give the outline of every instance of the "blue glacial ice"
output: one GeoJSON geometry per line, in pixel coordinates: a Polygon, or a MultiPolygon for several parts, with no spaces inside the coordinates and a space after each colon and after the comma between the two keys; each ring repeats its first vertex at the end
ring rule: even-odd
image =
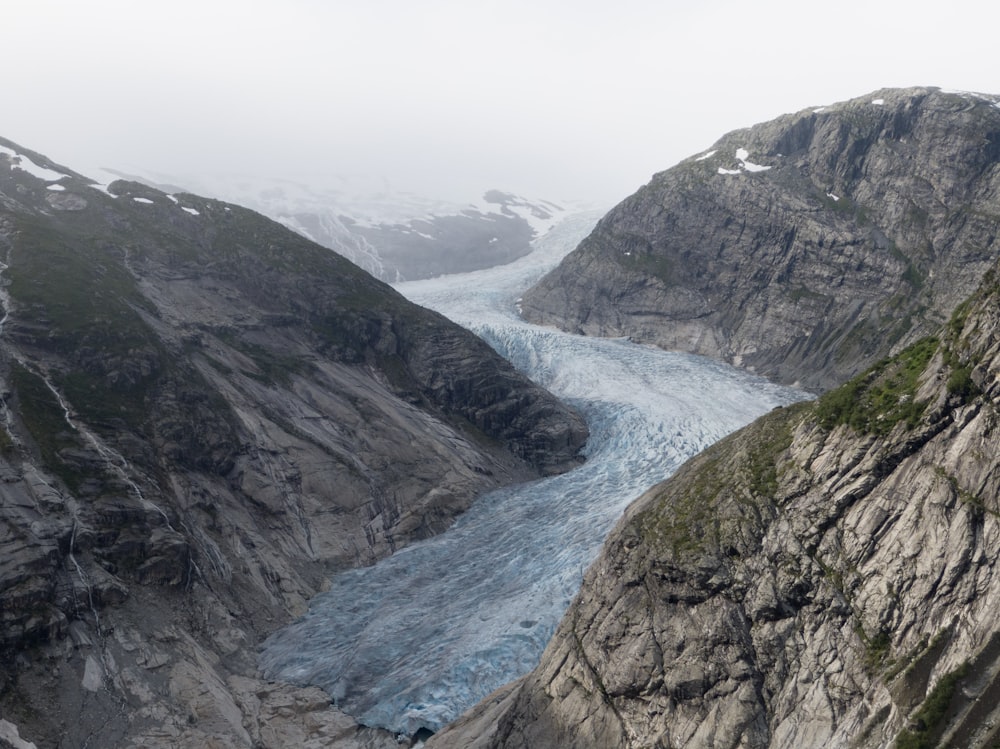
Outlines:
{"type": "Polygon", "coordinates": [[[340,707],[363,723],[411,735],[421,726],[435,731],[498,687],[533,669],[606,535],[630,501],[674,472],[685,459],[774,407],[802,399],[805,395],[711,360],[635,345],[625,340],[586,338],[524,323],[515,312],[518,295],[555,264],[587,234],[598,216],[585,214],[571,217],[538,240],[531,255],[500,268],[397,285],[403,294],[477,332],[521,370],[584,413],[591,430],[584,466],[565,474],[484,494],[446,533],[402,550],[372,567],[343,572],[332,579],[329,591],[315,597],[306,616],[268,638],[259,661],[267,677],[323,687],[340,707]]]}

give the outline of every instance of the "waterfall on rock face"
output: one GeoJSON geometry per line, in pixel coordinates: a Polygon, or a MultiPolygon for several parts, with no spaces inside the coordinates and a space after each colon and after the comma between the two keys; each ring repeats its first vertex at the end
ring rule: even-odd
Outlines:
{"type": "Polygon", "coordinates": [[[592,227],[597,215],[573,216],[536,241],[534,253],[517,262],[490,270],[398,285],[403,294],[477,332],[517,367],[586,415],[591,431],[586,464],[570,473],[492,492],[482,497],[444,534],[409,547],[372,567],[348,571],[333,578],[330,590],[314,598],[306,616],[268,639],[260,662],[268,677],[324,687],[340,707],[364,723],[412,735],[420,728],[438,729],[498,687],[532,669],[608,531],[631,500],[672,473],[687,458],[770,409],[802,399],[804,395],[710,360],[609,339],[586,338],[527,324],[516,315],[517,296],[568,253],[592,227]]]}

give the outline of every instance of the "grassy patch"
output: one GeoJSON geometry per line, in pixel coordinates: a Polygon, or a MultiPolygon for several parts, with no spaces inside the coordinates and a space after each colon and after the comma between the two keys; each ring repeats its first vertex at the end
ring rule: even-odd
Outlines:
{"type": "Polygon", "coordinates": [[[911,727],[903,730],[897,737],[894,749],[931,749],[935,746],[953,697],[960,682],[968,672],[968,665],[964,664],[957,669],[943,676],[915,713],[911,721],[911,727]]]}
{"type": "MultiPolygon", "coordinates": [[[[253,361],[257,368],[258,372],[243,372],[248,376],[267,385],[290,386],[292,375],[308,373],[312,365],[301,357],[274,351],[261,345],[243,340],[234,333],[223,331],[216,333],[220,339],[253,361]]],[[[223,366],[213,361],[213,365],[225,375],[223,366]]]]}
{"type": "Polygon", "coordinates": [[[792,289],[788,293],[788,297],[789,301],[796,303],[803,300],[810,301],[827,301],[831,298],[828,295],[813,291],[802,285],[792,289]]]}
{"type": "Polygon", "coordinates": [[[885,435],[898,423],[903,422],[912,428],[919,421],[926,404],[915,401],[919,376],[924,370],[939,346],[938,338],[928,337],[910,346],[895,357],[881,361],[867,371],[821,397],[816,405],[816,417],[822,428],[831,429],[839,425],[848,425],[857,432],[885,435]]]}
{"type": "Polygon", "coordinates": [[[155,314],[125,268],[120,249],[94,237],[65,235],[52,227],[25,220],[19,223],[20,232],[14,260],[5,275],[10,281],[10,292],[17,302],[21,341],[63,356],[71,364],[72,375],[61,378],[56,383],[84,418],[99,423],[120,419],[134,426],[143,423],[147,412],[147,396],[169,358],[137,310],[155,314]]]}
{"type": "Polygon", "coordinates": [[[857,632],[865,646],[864,666],[871,673],[878,671],[891,664],[888,659],[891,652],[891,637],[888,631],[881,629],[872,636],[868,636],[859,622],[857,626],[857,632]]]}
{"type": "Polygon", "coordinates": [[[61,456],[62,451],[68,449],[81,449],[83,445],[78,435],[67,421],[62,407],[43,379],[18,363],[14,363],[11,368],[11,383],[16,394],[19,415],[37,447],[44,466],[60,478],[71,490],[76,491],[86,476],[76,467],[65,462],[61,456]]]}
{"type": "Polygon", "coordinates": [[[641,534],[654,547],[681,556],[715,550],[732,551],[749,528],[761,516],[760,509],[774,504],[782,472],[781,457],[791,443],[793,431],[811,404],[806,403],[777,409],[743,430],[717,443],[690,461],[672,478],[663,484],[660,497],[638,520],[641,534]]]}

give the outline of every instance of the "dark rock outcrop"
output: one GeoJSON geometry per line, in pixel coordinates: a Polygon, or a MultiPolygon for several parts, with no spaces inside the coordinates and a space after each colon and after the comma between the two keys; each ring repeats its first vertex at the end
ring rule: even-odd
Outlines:
{"type": "Polygon", "coordinates": [[[359,728],[316,691],[264,684],[255,679],[255,643],[300,612],[333,570],[370,563],[413,541],[440,532],[485,489],[575,466],[588,431],[581,417],[522,376],[478,338],[430,311],[418,307],[342,258],[249,210],[187,194],[172,196],[136,183],[115,182],[108,193],[44,157],[4,141],[0,143],[0,377],[4,381],[0,446],[0,704],[3,732],[38,746],[327,746],[395,746],[395,738],[359,728]]]}
{"type": "Polygon", "coordinates": [[[885,90],[834,106],[800,112],[724,136],[708,151],[654,176],[650,183],[613,209],[571,255],[522,298],[523,314],[530,320],[589,335],[628,336],[637,341],[720,358],[777,380],[819,390],[838,384],[880,358],[933,331],[962,299],[970,295],[996,255],[1000,216],[1000,111],[996,98],[928,89],[885,90]]]}

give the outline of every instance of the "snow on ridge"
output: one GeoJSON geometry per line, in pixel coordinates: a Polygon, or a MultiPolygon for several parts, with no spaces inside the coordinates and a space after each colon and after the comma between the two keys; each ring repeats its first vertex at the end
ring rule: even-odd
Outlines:
{"type": "Polygon", "coordinates": [[[110,184],[123,178],[113,172],[105,168],[97,167],[88,170],[84,172],[92,182],[88,186],[112,198],[119,198],[113,193],[109,189],[110,184]]]}
{"type": "Polygon", "coordinates": [[[484,193],[477,201],[468,203],[462,213],[474,212],[485,219],[495,216],[509,216],[514,215],[525,221],[534,232],[536,237],[541,237],[566,217],[569,210],[551,201],[528,199],[510,193],[495,190],[484,193]],[[486,196],[493,192],[502,195],[504,199],[491,201],[486,196]]]}
{"type": "Polygon", "coordinates": [[[736,149],[735,154],[736,159],[740,162],[740,167],[736,170],[719,167],[717,173],[723,175],[736,175],[744,172],[763,172],[771,169],[773,167],[757,164],[748,160],[749,154],[746,148],[741,147],[736,149]]]}
{"type": "Polygon", "coordinates": [[[547,216],[540,216],[536,206],[526,204],[508,204],[506,207],[527,222],[534,232],[536,236],[542,236],[547,232],[555,225],[560,222],[565,215],[565,211],[561,209],[557,210],[547,211],[547,216]]]}
{"type": "Polygon", "coordinates": [[[47,182],[52,182],[71,176],[66,174],[38,165],[29,157],[19,153],[7,147],[0,145],[0,154],[4,154],[10,157],[10,164],[11,168],[16,168],[26,172],[37,178],[47,182]]]}
{"type": "Polygon", "coordinates": [[[709,159],[717,153],[717,150],[711,150],[699,156],[694,159],[696,161],[703,161],[709,159]]]}
{"type": "Polygon", "coordinates": [[[955,89],[942,89],[942,93],[954,94],[967,99],[977,99],[983,101],[992,106],[1000,108],[1000,97],[992,95],[971,91],[955,89]]]}
{"type": "MultiPolygon", "coordinates": [[[[290,230],[318,244],[318,241],[299,220],[293,217],[285,216],[275,216],[274,220],[278,223],[284,226],[290,230]]],[[[229,210],[227,206],[226,210],[229,210]]]]}

